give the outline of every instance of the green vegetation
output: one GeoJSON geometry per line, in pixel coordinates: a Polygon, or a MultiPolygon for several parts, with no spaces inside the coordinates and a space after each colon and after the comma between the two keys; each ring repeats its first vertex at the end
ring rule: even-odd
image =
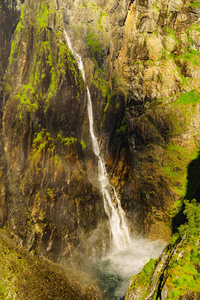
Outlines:
{"type": "Polygon", "coordinates": [[[173,143],[171,143],[167,145],[165,156],[166,154],[166,158],[165,161],[161,170],[160,170],[164,177],[168,179],[173,189],[176,189],[176,193],[177,191],[178,193],[181,198],[184,194],[185,195],[187,184],[187,167],[190,162],[198,152],[197,148],[195,153],[191,153],[182,147],[173,143]]]}
{"type": "Polygon", "coordinates": [[[183,46],[182,51],[184,51],[184,53],[176,57],[179,59],[183,59],[189,62],[193,61],[193,65],[195,65],[199,66],[199,60],[200,52],[196,50],[192,49],[192,47],[190,45],[191,41],[189,41],[189,50],[184,47],[183,46]]]}
{"type": "Polygon", "coordinates": [[[60,157],[56,154],[54,156],[49,159],[52,160],[53,160],[54,164],[56,167],[60,166],[61,167],[62,166],[62,162],[60,157]]]}
{"type": "Polygon", "coordinates": [[[92,52],[92,56],[95,58],[98,54],[101,54],[101,47],[99,42],[98,37],[94,32],[93,34],[91,29],[87,39],[87,43],[88,49],[92,52]]]}
{"type": "MultiPolygon", "coordinates": [[[[180,226],[178,231],[181,238],[185,240],[186,242],[189,240],[194,243],[196,244],[199,239],[200,235],[200,204],[194,199],[190,202],[189,200],[185,200],[184,202],[185,206],[184,215],[186,216],[187,222],[183,225],[180,226]]],[[[200,254],[199,252],[199,256],[200,258],[200,254]]]]}
{"type": "Polygon", "coordinates": [[[96,3],[92,2],[92,7],[94,11],[98,13],[100,8],[96,3]]]}
{"type": "Polygon", "coordinates": [[[116,108],[117,109],[118,109],[120,105],[119,101],[118,103],[117,101],[116,108]]]}
{"type": "MultiPolygon", "coordinates": [[[[105,77],[104,73],[103,72],[99,67],[95,72],[93,79],[93,82],[96,87],[101,90],[103,98],[104,97],[108,96],[108,97],[110,100],[111,95],[111,91],[110,91],[111,89],[109,84],[104,77],[105,77]]],[[[109,103],[108,102],[107,106],[109,105],[109,103]]],[[[106,111],[107,108],[104,110],[106,111]]],[[[109,102],[109,99],[108,101],[109,102]]]]}
{"type": "Polygon", "coordinates": [[[34,112],[37,110],[38,106],[38,104],[34,102],[32,104],[30,99],[33,99],[34,101],[34,95],[36,94],[35,90],[30,82],[29,84],[23,86],[21,90],[21,94],[20,91],[16,96],[17,99],[19,99],[18,109],[20,110],[19,118],[21,121],[22,117],[22,113],[24,109],[29,112],[34,112]]]}
{"type": "Polygon", "coordinates": [[[20,20],[19,21],[16,28],[15,33],[15,38],[13,39],[12,40],[10,53],[9,58],[9,64],[11,64],[11,62],[12,62],[14,58],[14,54],[16,54],[16,47],[18,46],[19,36],[20,31],[23,29],[23,25],[25,16],[24,9],[24,3],[21,8],[20,20]]]}
{"type": "Polygon", "coordinates": [[[52,202],[53,201],[55,200],[55,196],[54,192],[51,188],[47,188],[45,191],[48,197],[48,200],[49,198],[52,202]]]}
{"type": "Polygon", "coordinates": [[[35,134],[36,136],[33,141],[32,148],[33,146],[33,152],[31,158],[31,160],[32,166],[35,160],[40,154],[44,154],[49,151],[54,152],[55,148],[55,145],[54,140],[55,139],[51,138],[50,133],[46,132],[45,128],[44,130],[43,128],[41,131],[35,134]]]}
{"type": "Polygon", "coordinates": [[[200,2],[198,1],[192,0],[192,2],[190,4],[191,6],[196,8],[200,6],[200,2]]]}
{"type": "Polygon", "coordinates": [[[191,104],[191,103],[195,104],[200,101],[200,92],[197,92],[196,90],[192,90],[189,92],[183,93],[178,99],[176,102],[178,103],[182,103],[186,105],[191,104]]]}
{"type": "Polygon", "coordinates": [[[164,28],[168,34],[172,35],[175,39],[176,36],[176,31],[171,28],[172,27],[167,26],[165,27],[164,28]]]}
{"type": "MultiPolygon", "coordinates": [[[[102,58],[102,46],[100,45],[104,44],[104,38],[101,32],[90,29],[90,31],[87,38],[87,48],[90,52],[91,50],[91,55],[93,66],[95,70],[95,72],[93,78],[93,82],[95,86],[101,93],[102,97],[104,97],[106,101],[104,109],[104,112],[100,127],[101,126],[102,127],[105,121],[106,116],[106,112],[110,104],[110,101],[113,95],[119,91],[119,82],[118,78],[113,77],[110,81],[106,78],[104,71],[101,66],[102,58]]],[[[106,17],[108,15],[107,12],[102,12],[99,7],[95,4],[91,4],[95,7],[96,12],[99,14],[98,24],[98,28],[99,26],[102,32],[103,31],[102,22],[102,18],[106,17]]],[[[116,109],[118,109],[118,106],[116,106],[116,109]]]]}
{"type": "Polygon", "coordinates": [[[105,79],[105,75],[103,71],[98,67],[95,72],[93,79],[93,82],[97,89],[101,91],[102,96],[106,98],[107,101],[105,106],[104,109],[104,115],[101,124],[102,127],[103,125],[103,124],[105,120],[105,114],[107,110],[110,103],[110,100],[113,95],[113,91],[114,92],[111,88],[111,86],[107,80],[105,79]]]}
{"type": "Polygon", "coordinates": [[[195,107],[194,103],[190,104],[190,106],[188,101],[188,105],[184,105],[183,101],[181,104],[183,97],[180,101],[178,100],[169,104],[171,106],[168,111],[165,118],[168,125],[168,127],[166,131],[166,137],[167,139],[173,136],[177,136],[183,134],[187,129],[190,125],[193,117],[193,111],[195,114],[195,107]]]}
{"type": "Polygon", "coordinates": [[[60,133],[56,136],[58,137],[56,138],[61,140],[61,143],[64,143],[62,144],[67,145],[75,143],[77,140],[77,138],[71,137],[65,137],[64,139],[61,135],[61,133],[60,133]]]}
{"type": "Polygon", "coordinates": [[[12,62],[14,57],[15,49],[17,43],[16,40],[12,40],[10,53],[9,58],[9,63],[11,63],[12,62]]]}
{"type": "MultiPolygon", "coordinates": [[[[193,24],[188,28],[187,28],[183,36],[183,31],[181,34],[175,30],[168,26],[163,27],[167,36],[171,36],[173,40],[174,46],[172,52],[170,50],[166,49],[165,50],[165,59],[172,59],[176,65],[176,71],[178,71],[180,77],[181,83],[181,91],[185,90],[185,86],[187,85],[192,91],[193,87],[192,82],[194,78],[188,74],[186,74],[186,65],[189,71],[190,70],[193,64],[195,66],[200,66],[200,52],[194,49],[194,42],[192,38],[192,30],[199,31],[199,27],[197,24],[193,24]],[[187,42],[184,41],[185,37],[187,40],[187,42]]],[[[198,4],[199,6],[199,1],[198,4]]]]}
{"type": "MultiPolygon", "coordinates": [[[[191,147],[183,145],[179,142],[180,137],[191,128],[191,125],[196,115],[198,106],[195,105],[199,102],[199,93],[194,90],[187,93],[181,94],[177,100],[173,102],[169,102],[170,99],[162,99],[158,105],[152,108],[153,112],[156,117],[153,123],[148,119],[154,126],[157,130],[161,137],[165,138],[158,143],[164,150],[164,159],[160,165],[159,161],[157,165],[156,177],[160,176],[167,181],[172,192],[182,199],[186,195],[187,187],[188,165],[197,157],[199,150],[199,144],[192,144],[191,147]],[[164,123],[160,122],[159,116],[164,117],[164,123]]],[[[166,201],[170,201],[170,199],[166,197],[166,201]]],[[[196,187],[197,182],[193,183],[196,187]]],[[[195,137],[192,142],[195,143],[195,137]]],[[[156,155],[157,154],[153,154],[155,159],[156,155]]]]}
{"type": "Polygon", "coordinates": [[[200,274],[198,270],[200,266],[200,252],[198,251],[198,247],[200,232],[200,204],[193,200],[190,203],[187,199],[184,204],[185,206],[184,214],[187,220],[185,224],[181,225],[178,230],[178,232],[173,238],[174,246],[177,240],[181,240],[181,244],[180,242],[176,254],[172,258],[166,271],[168,276],[167,280],[167,284],[169,289],[169,294],[168,296],[170,300],[177,299],[187,293],[189,290],[195,293],[200,291],[200,274]]]}
{"type": "Polygon", "coordinates": [[[22,77],[25,72],[26,76],[26,81],[28,83],[16,91],[15,98],[18,103],[19,118],[22,122],[26,114],[26,112],[33,113],[42,108],[45,114],[49,106],[49,101],[52,101],[59,89],[62,83],[62,77],[64,77],[67,69],[70,71],[77,86],[82,87],[82,80],[80,72],[78,70],[76,62],[69,50],[66,44],[62,42],[63,38],[62,32],[58,30],[52,32],[49,28],[49,18],[54,11],[53,3],[48,7],[47,2],[40,1],[38,5],[38,10],[35,17],[35,20],[32,25],[35,32],[34,37],[34,43],[32,52],[33,56],[31,60],[27,61],[27,44],[19,43],[21,36],[21,29],[23,29],[27,21],[28,16],[25,15],[23,8],[22,8],[20,20],[16,29],[12,43],[9,61],[10,65],[13,59],[20,56],[23,62],[20,75],[22,77]],[[26,73],[27,69],[28,65],[28,74],[26,73]],[[46,87],[48,83],[49,88],[46,87]]]}
{"type": "Polygon", "coordinates": [[[125,134],[126,130],[126,118],[124,117],[120,123],[119,121],[117,125],[118,125],[116,132],[117,133],[121,133],[125,134]]]}
{"type": "Polygon", "coordinates": [[[22,4],[20,18],[20,20],[17,25],[16,30],[18,32],[19,32],[23,29],[23,25],[22,24],[25,16],[24,9],[24,4],[22,4]]]}
{"type": "Polygon", "coordinates": [[[99,18],[98,23],[99,28],[103,31],[102,22],[102,18],[108,16],[108,13],[106,12],[102,13],[101,13],[99,18]]]}
{"type": "Polygon", "coordinates": [[[153,4],[152,8],[154,8],[160,13],[161,12],[157,5],[157,1],[153,4]]]}
{"type": "Polygon", "coordinates": [[[142,270],[137,276],[137,281],[133,284],[135,284],[134,287],[135,288],[137,289],[138,286],[142,284],[142,285],[147,286],[149,278],[151,275],[156,263],[156,259],[149,259],[151,260],[147,263],[145,265],[142,270]]]}
{"type": "MultiPolygon", "coordinates": [[[[100,126],[102,127],[104,123],[106,115],[106,112],[110,104],[110,101],[111,99],[114,95],[115,94],[119,93],[119,79],[114,77],[112,79],[112,83],[106,80],[105,75],[105,74],[98,66],[97,60],[93,59],[95,66],[96,69],[93,78],[93,82],[96,88],[101,91],[101,95],[106,99],[106,103],[104,109],[104,114],[100,126]]],[[[119,103],[116,104],[116,109],[120,108],[119,107],[119,103]]]]}
{"type": "Polygon", "coordinates": [[[54,12],[53,7],[50,9],[49,9],[46,1],[43,1],[40,6],[40,11],[36,16],[35,20],[35,24],[34,24],[38,31],[37,33],[39,33],[43,30],[48,26],[49,15],[54,12]]]}
{"type": "Polygon", "coordinates": [[[168,247],[165,250],[165,255],[168,254],[168,259],[162,267],[162,270],[158,269],[155,279],[152,279],[151,276],[155,270],[156,260],[152,260],[144,266],[143,270],[136,276],[132,277],[130,286],[127,295],[130,294],[134,297],[133,290],[140,291],[140,300],[145,299],[149,292],[147,289],[150,283],[152,286],[153,280],[159,280],[158,281],[153,299],[161,300],[161,292],[164,284],[168,292],[167,299],[171,300],[178,299],[182,296],[186,295],[188,291],[192,292],[195,300],[195,293],[200,293],[200,275],[199,271],[200,265],[200,253],[199,249],[200,239],[200,204],[193,200],[190,202],[185,199],[184,204],[185,208],[183,214],[186,219],[185,223],[179,227],[177,232],[172,237],[168,247]]]}
{"type": "Polygon", "coordinates": [[[82,149],[85,150],[87,146],[83,139],[81,139],[81,142],[80,142],[82,146],[82,149]]]}
{"type": "MultiPolygon", "coordinates": [[[[135,276],[131,277],[131,284],[128,289],[127,295],[131,294],[133,290],[137,290],[140,289],[141,291],[141,300],[145,298],[148,294],[148,292],[146,292],[146,290],[148,286],[151,275],[154,269],[156,263],[156,259],[150,259],[150,261],[143,267],[142,271],[135,276]]],[[[134,299],[134,298],[135,297],[131,298],[134,299]]]]}
{"type": "Polygon", "coordinates": [[[87,8],[87,2],[85,1],[83,1],[83,7],[86,8],[87,8]]]}

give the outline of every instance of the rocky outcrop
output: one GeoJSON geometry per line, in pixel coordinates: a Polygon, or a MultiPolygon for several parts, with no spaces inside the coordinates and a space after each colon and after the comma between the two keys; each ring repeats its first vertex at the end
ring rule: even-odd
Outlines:
{"type": "Polygon", "coordinates": [[[19,1],[0,1],[0,33],[1,31],[0,40],[0,98],[0,134],[1,138],[0,149],[0,226],[2,227],[7,217],[7,200],[8,192],[6,180],[6,163],[4,155],[4,145],[2,133],[2,125],[3,103],[3,79],[6,67],[8,63],[8,59],[10,51],[11,45],[11,39],[20,15],[21,5],[22,3],[19,1]]]}
{"type": "Polygon", "coordinates": [[[187,220],[184,225],[180,226],[178,231],[172,238],[168,246],[164,250],[158,260],[150,260],[139,274],[131,278],[131,282],[127,293],[125,299],[128,300],[145,299],[143,300],[158,299],[166,300],[171,299],[177,299],[181,300],[186,299],[199,299],[200,295],[199,279],[199,265],[200,243],[199,236],[200,232],[199,223],[199,215],[200,205],[193,201],[190,204],[189,201],[185,203],[185,208],[184,212],[187,220]]]}

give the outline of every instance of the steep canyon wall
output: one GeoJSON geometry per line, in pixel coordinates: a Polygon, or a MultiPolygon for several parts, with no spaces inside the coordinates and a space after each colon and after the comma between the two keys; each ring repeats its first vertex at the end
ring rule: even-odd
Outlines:
{"type": "MultiPolygon", "coordinates": [[[[7,21],[2,18],[0,24],[2,30],[5,34],[0,42],[3,46],[0,56],[1,76],[3,87],[1,99],[3,107],[1,126],[2,141],[1,148],[1,225],[6,225],[16,234],[27,249],[64,264],[69,257],[80,257],[80,252],[93,257],[105,252],[109,246],[108,220],[103,207],[102,196],[98,186],[97,161],[92,149],[87,112],[87,101],[86,88],[74,58],[66,44],[64,29],[68,32],[74,48],[82,57],[86,74],[86,80],[91,92],[95,122],[94,127],[106,165],[111,184],[116,188],[127,216],[131,232],[141,232],[153,239],[160,238],[168,241],[171,234],[171,221],[188,189],[188,165],[197,157],[199,149],[199,49],[200,45],[199,30],[200,6],[197,1],[164,1],[160,0],[144,1],[105,1],[101,0],[91,1],[56,1],[52,0],[38,1],[26,0],[21,8],[22,3],[18,1],[12,3],[1,1],[1,13],[6,19],[12,15],[12,25],[8,19],[9,29],[4,25],[7,21]]],[[[193,195],[199,184],[196,177],[194,184],[193,195]]]]}

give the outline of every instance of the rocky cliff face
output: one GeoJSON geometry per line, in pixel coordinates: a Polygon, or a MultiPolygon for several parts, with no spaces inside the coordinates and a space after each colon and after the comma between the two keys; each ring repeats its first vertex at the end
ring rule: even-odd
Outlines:
{"type": "Polygon", "coordinates": [[[0,187],[1,191],[0,196],[0,226],[2,227],[7,217],[7,194],[6,171],[6,163],[4,155],[4,143],[2,133],[2,126],[3,104],[3,79],[6,67],[7,67],[11,44],[11,40],[17,23],[19,19],[21,6],[22,3],[19,1],[0,1],[0,29],[1,33],[0,38],[0,85],[0,116],[1,120],[0,131],[1,138],[0,151],[0,179],[1,177],[0,183],[0,187]]]}
{"type": "MultiPolygon", "coordinates": [[[[95,257],[107,250],[109,233],[107,216],[104,211],[101,192],[99,191],[97,173],[97,160],[92,150],[88,122],[86,88],[74,58],[67,47],[64,29],[69,34],[75,51],[82,56],[86,75],[86,81],[90,89],[93,103],[95,132],[98,138],[102,154],[106,162],[111,184],[115,186],[119,194],[132,231],[144,233],[153,239],[158,238],[168,240],[171,234],[171,221],[188,189],[187,175],[189,163],[197,156],[199,149],[199,8],[199,1],[114,1],[63,1],[28,1],[24,2],[17,27],[9,26],[6,39],[7,51],[1,54],[2,77],[5,71],[3,96],[4,102],[2,124],[2,152],[1,225],[5,223],[21,240],[28,249],[62,263],[71,256],[80,258],[79,252],[95,257]],[[11,36],[12,41],[8,64],[5,59],[8,55],[11,36]]],[[[16,15],[15,23],[19,15],[16,9],[3,1],[2,12],[6,9],[16,15]]],[[[198,176],[189,183],[194,186],[193,195],[198,187],[198,176]]]]}
{"type": "Polygon", "coordinates": [[[126,25],[129,33],[126,37],[120,56],[121,60],[125,59],[129,66],[129,73],[124,73],[123,65],[120,66],[125,78],[129,79],[129,95],[127,116],[133,136],[129,135],[131,142],[134,136],[136,161],[141,191],[141,197],[145,204],[147,220],[146,229],[151,237],[155,236],[155,231],[162,237],[164,231],[167,236],[167,229],[162,223],[169,224],[169,216],[172,205],[186,194],[187,186],[187,168],[190,161],[197,155],[199,147],[199,40],[199,3],[191,1],[156,1],[152,2],[142,1],[135,1],[129,13],[126,25]]]}
{"type": "MultiPolygon", "coordinates": [[[[8,68],[5,77],[4,108],[3,123],[4,147],[8,164],[7,172],[9,189],[8,206],[8,226],[21,238],[28,249],[45,255],[52,259],[62,261],[62,256],[70,256],[74,246],[79,246],[82,240],[82,247],[87,253],[85,242],[87,235],[91,230],[96,228],[100,220],[104,214],[102,204],[98,190],[89,182],[87,169],[91,166],[86,161],[84,151],[86,141],[82,138],[85,130],[83,124],[88,122],[86,113],[86,96],[84,84],[75,61],[66,44],[62,19],[62,15],[54,1],[47,3],[42,1],[32,2],[25,2],[21,12],[21,16],[13,38],[8,68]]],[[[93,154],[89,148],[85,151],[91,157],[90,164],[94,159],[93,154]]]]}
{"type": "Polygon", "coordinates": [[[113,183],[119,187],[125,207],[130,204],[129,209],[133,206],[136,214],[134,227],[147,233],[152,238],[161,238],[168,239],[170,235],[171,219],[177,208],[172,205],[185,196],[188,188],[187,176],[189,163],[198,156],[199,142],[199,15],[199,6],[197,2],[191,1],[173,1],[169,2],[157,1],[125,1],[104,3],[103,1],[91,2],[70,2],[66,5],[63,0],[62,5],[66,27],[78,52],[82,54],[87,70],[88,79],[91,83],[91,90],[99,89],[98,95],[94,97],[99,103],[98,96],[104,103],[104,112],[100,113],[100,106],[94,110],[98,112],[97,121],[97,130],[100,140],[104,140],[103,152],[108,154],[108,168],[113,183]],[[123,93],[124,101],[123,113],[117,117],[118,122],[111,127],[111,117],[113,119],[116,109],[119,105],[112,101],[113,93],[123,93]],[[119,154],[118,148],[122,141],[127,153],[125,161],[119,154]],[[118,173],[123,174],[122,169],[127,171],[125,179],[119,178],[118,173]],[[119,165],[115,168],[116,159],[119,165]]]}

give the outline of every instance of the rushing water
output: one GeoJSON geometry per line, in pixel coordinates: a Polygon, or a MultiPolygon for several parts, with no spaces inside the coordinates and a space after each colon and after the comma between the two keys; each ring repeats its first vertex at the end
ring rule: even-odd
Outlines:
{"type": "MultiPolygon", "coordinates": [[[[104,161],[100,154],[100,151],[98,142],[94,132],[92,104],[90,91],[87,85],[87,104],[89,123],[89,128],[92,141],[93,150],[98,159],[98,175],[99,185],[102,193],[104,204],[104,208],[107,215],[109,219],[111,234],[112,232],[112,239],[115,246],[119,250],[127,249],[125,248],[130,244],[130,240],[128,226],[126,221],[125,214],[123,210],[115,189],[110,184],[104,161]]],[[[76,60],[84,81],[85,81],[85,73],[83,64],[81,56],[75,52],[73,48],[69,37],[65,30],[66,41],[67,39],[67,44],[71,52],[74,56],[76,60]]]]}

